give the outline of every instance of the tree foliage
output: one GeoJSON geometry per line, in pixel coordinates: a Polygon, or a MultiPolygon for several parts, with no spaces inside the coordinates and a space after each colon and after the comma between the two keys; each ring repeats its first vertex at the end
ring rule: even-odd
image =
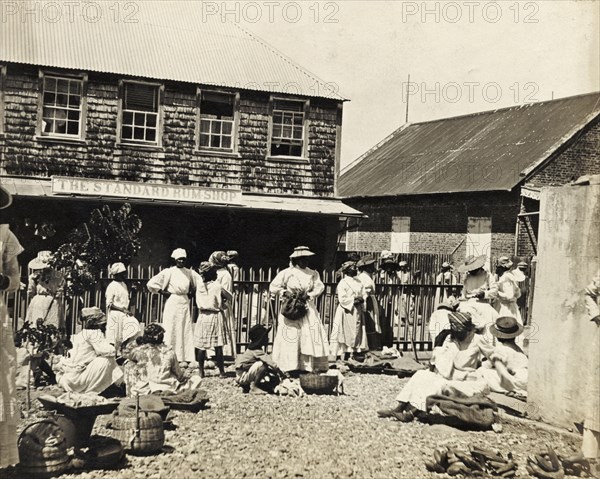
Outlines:
{"type": "Polygon", "coordinates": [[[138,216],[132,213],[132,209],[129,204],[125,204],[114,212],[106,204],[99,209],[93,210],[88,221],[72,230],[69,234],[65,243],[61,245],[53,255],[50,263],[51,267],[64,271],[67,282],[65,291],[68,296],[79,295],[93,286],[97,281],[101,272],[114,262],[129,263],[139,250],[140,246],[139,233],[141,229],[142,223],[138,216]]]}

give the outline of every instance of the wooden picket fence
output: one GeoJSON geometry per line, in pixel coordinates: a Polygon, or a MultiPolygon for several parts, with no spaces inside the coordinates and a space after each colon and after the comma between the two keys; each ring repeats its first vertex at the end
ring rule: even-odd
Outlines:
{"type": "MultiPolygon", "coordinates": [[[[387,328],[393,336],[393,342],[405,350],[416,348],[420,350],[431,348],[431,341],[427,330],[428,320],[435,309],[444,289],[459,294],[462,286],[437,286],[434,281],[403,285],[378,275],[375,278],[378,299],[382,307],[387,328]]],[[[248,331],[255,324],[273,325],[272,338],[276,332],[279,300],[271,297],[268,286],[279,270],[272,268],[250,268],[240,270],[239,279],[234,282],[233,312],[237,349],[241,350],[249,342],[248,331]]],[[[127,284],[131,293],[131,310],[141,323],[161,322],[165,299],[162,295],[148,293],[146,281],[161,270],[157,267],[129,267],[127,284]]],[[[106,272],[93,289],[73,299],[59,299],[65,319],[65,327],[68,334],[77,332],[80,326],[74,318],[78,318],[82,307],[95,306],[105,309],[104,293],[110,281],[106,272]]],[[[320,272],[326,289],[317,301],[317,307],[329,336],[337,306],[336,288],[341,276],[334,268],[320,272]]],[[[7,295],[7,304],[10,318],[16,331],[26,318],[28,304],[26,290],[22,289],[7,295]]],[[[420,279],[434,279],[439,269],[426,272],[420,279]]],[[[192,317],[197,318],[197,309],[191,300],[192,317]]],[[[426,266],[417,257],[412,264],[426,266]]],[[[522,309],[523,319],[527,318],[526,305],[522,309]]]]}

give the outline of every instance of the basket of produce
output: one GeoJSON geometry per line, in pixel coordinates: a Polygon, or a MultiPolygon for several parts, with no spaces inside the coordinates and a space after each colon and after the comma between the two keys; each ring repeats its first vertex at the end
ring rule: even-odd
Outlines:
{"type": "Polygon", "coordinates": [[[18,444],[20,467],[24,477],[31,477],[42,478],[57,475],[67,470],[70,466],[70,459],[67,453],[66,439],[60,427],[53,420],[42,420],[29,425],[23,430],[18,439],[18,444]]]}
{"type": "Polygon", "coordinates": [[[338,379],[336,376],[324,375],[309,373],[300,376],[300,384],[303,390],[308,394],[332,394],[338,385],[338,379]]]}

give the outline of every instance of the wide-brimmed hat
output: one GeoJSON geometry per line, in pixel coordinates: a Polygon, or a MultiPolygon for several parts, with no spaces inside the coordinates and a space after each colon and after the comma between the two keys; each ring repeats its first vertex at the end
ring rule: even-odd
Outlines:
{"type": "Polygon", "coordinates": [[[261,346],[265,338],[270,332],[271,328],[267,328],[260,324],[258,324],[251,327],[248,334],[249,334],[250,343],[248,345],[248,349],[255,349],[261,346]]]}
{"type": "Polygon", "coordinates": [[[126,269],[125,265],[121,262],[117,262],[117,263],[112,264],[109,270],[109,273],[113,276],[126,271],[126,269]]]}
{"type": "Polygon", "coordinates": [[[199,267],[199,271],[202,275],[202,273],[207,273],[215,269],[216,265],[213,263],[209,261],[205,261],[200,263],[199,267]]]}
{"type": "Polygon", "coordinates": [[[226,253],[230,260],[234,259],[239,257],[239,253],[235,250],[228,250],[226,253]]]}
{"type": "Polygon", "coordinates": [[[497,265],[502,267],[506,269],[508,269],[512,268],[513,264],[513,262],[506,256],[501,256],[497,261],[497,265]]]}
{"type": "Polygon", "coordinates": [[[472,321],[472,316],[468,313],[457,312],[453,312],[448,315],[448,317],[450,324],[450,329],[455,332],[472,331],[470,330],[476,329],[472,321]]]}
{"type": "Polygon", "coordinates": [[[175,259],[175,260],[183,258],[187,258],[187,253],[185,249],[181,248],[177,248],[172,252],[171,257],[171,258],[175,259]]]}
{"type": "Polygon", "coordinates": [[[355,261],[346,261],[341,265],[341,269],[340,267],[342,273],[345,273],[354,267],[356,267],[356,263],[357,264],[355,261]]]}
{"type": "Polygon", "coordinates": [[[12,201],[12,195],[5,188],[0,185],[0,209],[2,209],[6,208],[11,205],[12,201]]]}
{"type": "Polygon", "coordinates": [[[295,248],[294,249],[293,253],[288,258],[308,257],[316,255],[307,247],[305,246],[299,246],[295,248]]]}
{"type": "Polygon", "coordinates": [[[214,251],[210,256],[208,261],[215,265],[217,267],[221,268],[225,267],[228,263],[230,258],[229,257],[225,251],[214,251]]]}
{"type": "Polygon", "coordinates": [[[523,325],[518,322],[515,317],[509,316],[503,316],[496,319],[495,324],[491,325],[489,329],[490,333],[494,336],[500,339],[509,339],[514,338],[521,334],[524,329],[523,325]]]}
{"type": "Polygon", "coordinates": [[[529,266],[528,262],[522,261],[517,264],[518,269],[519,268],[528,268],[529,266]]]}
{"type": "Polygon", "coordinates": [[[361,268],[372,265],[376,263],[376,260],[370,255],[368,255],[358,260],[357,265],[358,268],[361,268]]]}
{"type": "Polygon", "coordinates": [[[80,322],[85,324],[88,329],[94,329],[92,328],[106,323],[107,319],[104,313],[100,308],[96,307],[88,307],[86,308],[82,308],[80,315],[80,322]]]}
{"type": "Polygon", "coordinates": [[[44,269],[50,266],[48,264],[51,257],[51,251],[39,251],[36,258],[32,259],[28,264],[28,268],[33,270],[37,270],[44,269]]]}
{"type": "Polygon", "coordinates": [[[408,262],[403,260],[401,261],[399,261],[398,264],[399,267],[408,267],[408,262]]]}
{"type": "Polygon", "coordinates": [[[483,267],[486,263],[487,259],[487,255],[483,255],[479,256],[471,256],[467,257],[463,263],[457,267],[459,272],[464,273],[476,270],[483,267]]]}
{"type": "Polygon", "coordinates": [[[449,269],[447,268],[451,269],[452,267],[452,265],[448,262],[443,262],[441,266],[442,269],[449,269]]]}

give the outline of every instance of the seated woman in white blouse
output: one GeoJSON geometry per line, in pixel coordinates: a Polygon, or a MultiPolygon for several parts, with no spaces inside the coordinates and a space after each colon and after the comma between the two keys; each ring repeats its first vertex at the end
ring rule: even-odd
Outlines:
{"type": "Polygon", "coordinates": [[[119,382],[123,376],[122,370],[116,363],[114,346],[109,343],[105,336],[107,320],[103,312],[98,307],[82,308],[80,320],[83,326],[83,330],[72,337],[73,348],[69,352],[69,356],[62,359],[57,366],[57,382],[67,392],[100,394],[112,384],[119,382]]]}

